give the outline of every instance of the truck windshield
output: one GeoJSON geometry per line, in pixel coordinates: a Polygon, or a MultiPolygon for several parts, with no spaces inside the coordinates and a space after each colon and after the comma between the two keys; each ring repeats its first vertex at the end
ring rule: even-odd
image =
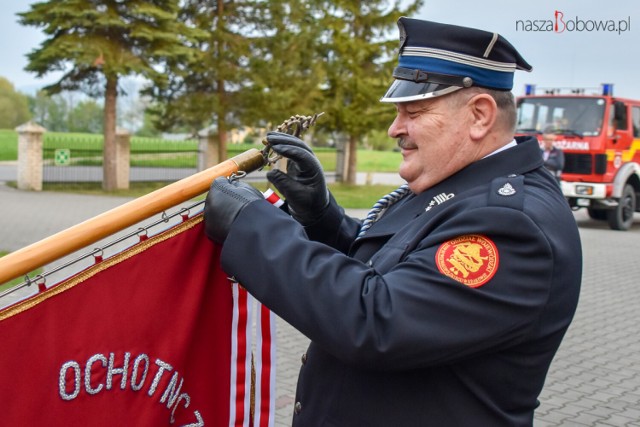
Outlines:
{"type": "Polygon", "coordinates": [[[582,136],[594,136],[600,134],[602,128],[606,101],[602,98],[592,97],[572,97],[551,96],[547,97],[535,97],[518,99],[517,133],[540,133],[551,130],[555,133],[560,134],[582,136]]]}

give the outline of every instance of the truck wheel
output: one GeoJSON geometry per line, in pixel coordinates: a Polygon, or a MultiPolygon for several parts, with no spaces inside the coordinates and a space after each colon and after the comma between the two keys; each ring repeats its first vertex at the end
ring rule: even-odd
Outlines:
{"type": "Polygon", "coordinates": [[[598,220],[607,220],[607,211],[603,209],[588,208],[588,214],[591,219],[598,220]]]}
{"type": "Polygon", "coordinates": [[[627,184],[624,188],[618,205],[615,209],[608,211],[608,221],[611,228],[615,230],[628,230],[633,223],[633,219],[636,206],[636,197],[634,189],[631,185],[627,184]]]}

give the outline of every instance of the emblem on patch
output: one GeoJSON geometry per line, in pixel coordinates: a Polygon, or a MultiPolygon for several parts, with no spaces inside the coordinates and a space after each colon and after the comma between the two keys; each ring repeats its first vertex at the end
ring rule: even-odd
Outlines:
{"type": "Polygon", "coordinates": [[[513,195],[517,192],[516,191],[513,186],[509,183],[505,183],[498,191],[498,193],[503,196],[509,196],[513,195]]]}
{"type": "Polygon", "coordinates": [[[444,242],[438,249],[435,257],[436,265],[441,273],[467,286],[474,288],[479,287],[485,284],[493,277],[497,270],[499,262],[499,257],[497,249],[494,243],[487,237],[480,235],[466,235],[444,242]]]}

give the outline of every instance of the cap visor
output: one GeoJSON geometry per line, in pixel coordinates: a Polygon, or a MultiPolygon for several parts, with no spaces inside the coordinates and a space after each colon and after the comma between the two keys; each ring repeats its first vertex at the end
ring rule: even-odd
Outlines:
{"type": "Polygon", "coordinates": [[[406,80],[401,80],[397,79],[392,84],[385,95],[380,100],[380,102],[387,102],[391,103],[406,102],[442,96],[463,88],[456,86],[452,86],[435,83],[418,83],[406,80]]]}

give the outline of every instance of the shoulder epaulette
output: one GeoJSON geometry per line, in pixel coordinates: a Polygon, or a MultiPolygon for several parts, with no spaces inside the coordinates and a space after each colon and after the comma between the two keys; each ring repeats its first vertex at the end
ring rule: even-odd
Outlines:
{"type": "Polygon", "coordinates": [[[491,183],[488,201],[489,206],[500,206],[509,207],[515,209],[522,210],[524,201],[524,175],[507,175],[509,176],[495,178],[491,183]]]}

